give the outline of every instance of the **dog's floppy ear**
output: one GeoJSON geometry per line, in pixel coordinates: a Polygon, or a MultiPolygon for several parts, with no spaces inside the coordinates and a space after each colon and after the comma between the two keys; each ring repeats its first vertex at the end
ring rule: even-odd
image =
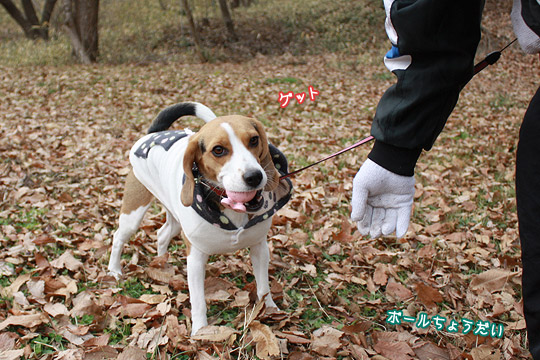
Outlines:
{"type": "Polygon", "coordinates": [[[267,136],[262,123],[255,119],[251,119],[253,125],[257,130],[259,134],[260,142],[262,149],[261,155],[259,157],[259,161],[265,172],[267,176],[267,183],[264,190],[271,191],[275,189],[279,184],[280,175],[275,166],[269,149],[267,136]]]}
{"type": "Polygon", "coordinates": [[[187,207],[191,206],[193,202],[193,198],[195,183],[193,172],[193,165],[195,162],[196,155],[199,150],[199,145],[194,135],[190,140],[186,149],[183,160],[183,166],[185,177],[182,188],[181,195],[181,201],[183,205],[187,207]]]}

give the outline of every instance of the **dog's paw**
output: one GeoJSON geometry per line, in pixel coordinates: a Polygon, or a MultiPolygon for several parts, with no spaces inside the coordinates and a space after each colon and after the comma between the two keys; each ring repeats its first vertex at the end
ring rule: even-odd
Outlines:
{"type": "Polygon", "coordinates": [[[267,296],[265,300],[265,305],[267,309],[274,309],[278,311],[280,310],[271,297],[267,296]]]}
{"type": "Polygon", "coordinates": [[[193,320],[192,325],[191,337],[195,336],[200,329],[208,325],[206,318],[205,317],[204,321],[199,321],[193,320]]]}
{"type": "Polygon", "coordinates": [[[120,279],[122,275],[122,271],[119,269],[115,269],[109,268],[108,275],[113,276],[116,280],[120,280],[120,279]]]}

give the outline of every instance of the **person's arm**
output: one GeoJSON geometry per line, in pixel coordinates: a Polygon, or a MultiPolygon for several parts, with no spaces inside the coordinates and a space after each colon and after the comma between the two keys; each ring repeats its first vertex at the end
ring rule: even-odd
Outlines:
{"type": "Polygon", "coordinates": [[[385,65],[397,76],[397,82],[386,91],[379,102],[371,131],[376,140],[368,158],[353,181],[352,220],[357,222],[361,233],[373,236],[388,235],[395,231],[398,237],[403,236],[407,230],[414,193],[414,168],[423,149],[429,150],[444,126],[458,99],[460,92],[473,75],[474,57],[480,37],[480,24],[484,1],[480,0],[384,0],[387,17],[385,25],[392,47],[385,57],[385,65]]]}
{"type": "Polygon", "coordinates": [[[386,27],[393,47],[385,58],[385,64],[397,76],[397,83],[389,88],[380,99],[373,122],[371,132],[377,142],[381,142],[385,145],[376,145],[369,157],[378,164],[395,173],[402,175],[412,176],[416,161],[422,149],[429,150],[432,146],[457,102],[461,90],[473,75],[474,57],[480,37],[480,26],[483,2],[479,0],[400,0],[390,1],[386,0],[385,4],[387,11],[386,27]]]}

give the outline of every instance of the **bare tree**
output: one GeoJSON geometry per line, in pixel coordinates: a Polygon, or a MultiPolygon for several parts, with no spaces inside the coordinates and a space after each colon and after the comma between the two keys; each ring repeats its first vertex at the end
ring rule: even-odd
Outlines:
{"type": "Polygon", "coordinates": [[[231,40],[236,41],[238,40],[234,27],[234,24],[229,11],[227,3],[227,0],[219,0],[219,3],[224,23],[231,39],[231,40]]]}
{"type": "Polygon", "coordinates": [[[69,36],[73,51],[76,57],[84,64],[88,64],[96,61],[99,54],[98,39],[98,22],[99,0],[64,0],[64,4],[65,22],[64,26],[69,36]]]}
{"type": "Polygon", "coordinates": [[[196,51],[200,61],[205,63],[207,60],[203,52],[200,38],[199,33],[194,21],[190,6],[189,5],[188,0],[181,0],[182,5],[187,18],[188,18],[188,22],[193,38],[195,45],[196,51]]]}
{"type": "Polygon", "coordinates": [[[51,16],[57,0],[46,0],[42,11],[41,20],[39,20],[34,6],[31,0],[21,0],[23,11],[19,10],[12,0],[0,0],[0,5],[2,5],[10,15],[22,28],[27,38],[34,39],[39,39],[49,40],[49,25],[51,16]]]}

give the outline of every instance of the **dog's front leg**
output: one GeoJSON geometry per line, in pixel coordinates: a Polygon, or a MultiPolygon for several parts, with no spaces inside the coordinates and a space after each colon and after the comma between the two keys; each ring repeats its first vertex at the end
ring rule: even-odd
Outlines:
{"type": "Polygon", "coordinates": [[[261,299],[266,295],[265,302],[267,308],[277,307],[273,300],[270,292],[268,276],[268,271],[270,256],[267,242],[265,237],[265,239],[256,245],[250,247],[250,254],[255,277],[256,281],[258,298],[261,299]]]}
{"type": "Polygon", "coordinates": [[[206,308],[204,285],[205,275],[205,267],[208,259],[208,255],[201,252],[192,246],[189,254],[187,258],[187,271],[189,292],[190,296],[192,319],[192,329],[191,336],[195,335],[200,328],[207,325],[206,308]]]}

